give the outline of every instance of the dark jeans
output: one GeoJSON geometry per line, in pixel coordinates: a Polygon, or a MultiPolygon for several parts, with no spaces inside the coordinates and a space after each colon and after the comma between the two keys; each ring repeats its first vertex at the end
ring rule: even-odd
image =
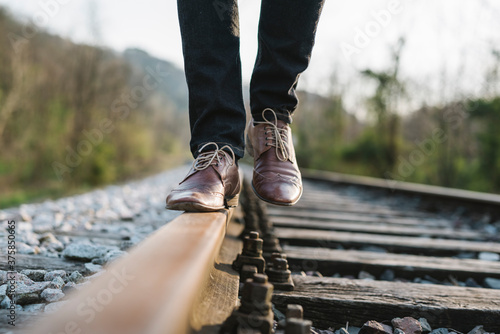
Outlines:
{"type": "MultiPolygon", "coordinates": [[[[209,142],[217,142],[219,146],[230,145],[238,159],[244,156],[244,133],[246,118],[242,94],[241,67],[239,48],[239,22],[237,0],[178,0],[178,10],[182,39],[186,77],[189,91],[189,114],[191,130],[191,151],[196,158],[199,146],[209,142]]],[[[324,0],[262,0],[258,37],[258,52],[250,86],[250,103],[252,116],[256,120],[262,120],[262,111],[267,108],[273,109],[281,120],[291,124],[291,117],[297,106],[296,88],[299,76],[307,68],[310,58],[317,26],[324,0]]]]}

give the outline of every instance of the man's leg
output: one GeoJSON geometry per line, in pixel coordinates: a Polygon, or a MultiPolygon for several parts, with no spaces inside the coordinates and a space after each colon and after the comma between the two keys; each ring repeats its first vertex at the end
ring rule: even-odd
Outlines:
{"type": "Polygon", "coordinates": [[[190,145],[193,155],[197,156],[198,149],[207,142],[216,142],[219,146],[228,145],[232,148],[237,158],[243,157],[244,145],[245,112],[242,95],[241,80],[241,66],[239,50],[239,24],[237,0],[178,0],[178,12],[181,31],[185,70],[189,93],[189,114],[191,130],[191,141],[190,145]]]}
{"type": "Polygon", "coordinates": [[[299,200],[302,193],[301,175],[296,162],[289,124],[298,103],[296,92],[297,83],[300,75],[308,66],[314,42],[315,35],[324,0],[262,0],[261,14],[259,25],[259,48],[250,88],[250,101],[253,120],[248,124],[248,151],[254,158],[254,171],[252,185],[258,197],[268,202],[279,205],[293,205],[299,200]]]}
{"type": "Polygon", "coordinates": [[[189,113],[191,132],[190,148],[195,160],[191,169],[186,177],[166,198],[167,209],[190,211],[213,211],[237,205],[240,188],[237,160],[244,155],[244,140],[243,136],[246,119],[242,95],[241,80],[241,66],[239,52],[239,30],[237,0],[178,0],[178,10],[182,39],[186,77],[189,91],[189,113]]]}
{"type": "Polygon", "coordinates": [[[315,35],[324,0],[262,0],[258,38],[259,44],[258,53],[252,78],[250,90],[251,94],[251,111],[254,119],[262,121],[262,113],[264,109],[269,108],[273,109],[281,120],[291,124],[291,116],[297,107],[298,101],[296,94],[296,87],[300,75],[308,66],[314,43],[315,35]]]}

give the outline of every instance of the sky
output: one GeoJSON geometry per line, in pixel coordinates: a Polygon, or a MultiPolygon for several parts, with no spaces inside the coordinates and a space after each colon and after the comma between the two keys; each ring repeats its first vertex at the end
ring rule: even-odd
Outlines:
{"type": "MultiPolygon", "coordinates": [[[[451,77],[463,73],[463,86],[471,90],[480,83],[481,75],[491,63],[490,51],[492,47],[500,48],[500,1],[484,0],[326,0],[316,37],[316,42],[309,68],[300,80],[299,88],[326,95],[331,89],[331,78],[333,71],[337,73],[340,82],[346,82],[359,77],[359,71],[367,68],[383,70],[390,64],[390,48],[404,35],[406,42],[401,59],[401,76],[424,84],[430,92],[442,88],[441,77],[445,74],[451,77]]],[[[175,0],[0,0],[0,4],[6,7],[16,16],[26,21],[35,20],[49,9],[50,17],[42,26],[52,32],[69,38],[77,42],[93,43],[121,51],[129,47],[138,47],[153,55],[170,61],[182,68],[183,61],[175,0]]],[[[257,48],[257,26],[261,0],[239,0],[243,81],[249,83],[257,48]]]]}

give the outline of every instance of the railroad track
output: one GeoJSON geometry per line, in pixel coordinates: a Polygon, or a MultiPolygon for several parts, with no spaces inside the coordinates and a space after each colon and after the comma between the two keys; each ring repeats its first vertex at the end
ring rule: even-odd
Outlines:
{"type": "MultiPolygon", "coordinates": [[[[27,312],[27,304],[17,311],[18,326],[31,333],[218,333],[222,325],[223,332],[242,333],[249,326],[264,332],[279,322],[287,333],[307,333],[311,322],[316,332],[331,333],[342,328],[354,334],[369,320],[390,325],[393,318],[425,318],[433,329],[446,328],[457,333],[467,333],[478,325],[483,325],[486,332],[500,332],[500,278],[499,243],[500,196],[402,183],[392,184],[382,180],[310,171],[305,171],[303,199],[295,206],[288,208],[262,205],[247,189],[237,210],[212,213],[184,214],[167,223],[165,217],[141,214],[123,219],[96,219],[90,224],[97,229],[53,231],[55,237],[66,245],[84,240],[113,249],[127,250],[128,254],[110,263],[67,297],[53,314],[27,312]],[[132,240],[137,227],[141,229],[143,240],[132,240]],[[261,248],[268,269],[262,267],[261,248]],[[266,271],[268,279],[256,273],[266,271]],[[269,304],[272,290],[272,312],[269,304]],[[243,283],[252,276],[253,282],[243,283]]],[[[75,271],[90,275],[88,263],[63,257],[48,257],[26,254],[17,257],[18,269],[63,270],[69,274],[75,271]]],[[[5,333],[14,329],[3,322],[0,332],[5,333]]],[[[360,333],[376,333],[365,326],[360,333]]],[[[2,310],[1,314],[4,319],[9,312],[2,310]]],[[[483,333],[479,328],[473,334],[483,333]]]]}

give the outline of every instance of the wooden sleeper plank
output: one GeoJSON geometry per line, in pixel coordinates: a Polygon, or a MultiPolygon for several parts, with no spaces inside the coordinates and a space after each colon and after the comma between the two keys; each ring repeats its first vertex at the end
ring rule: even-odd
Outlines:
{"type": "Polygon", "coordinates": [[[333,275],[338,272],[344,275],[357,275],[362,269],[373,275],[379,276],[387,269],[393,270],[397,277],[409,279],[420,276],[429,275],[437,279],[447,279],[450,275],[462,281],[470,277],[480,281],[487,277],[500,278],[500,262],[495,262],[470,259],[460,259],[445,257],[433,257],[371,252],[352,250],[339,250],[323,248],[317,248],[290,246],[285,246],[284,251],[287,255],[290,266],[294,271],[305,270],[318,270],[324,275],[333,275]]]}
{"type": "Polygon", "coordinates": [[[360,326],[368,320],[384,321],[397,317],[409,316],[416,318],[425,317],[434,328],[447,327],[466,333],[479,324],[484,325],[484,329],[489,332],[500,332],[500,291],[491,289],[469,288],[435,285],[377,281],[355,280],[336,278],[327,278],[294,276],[295,290],[291,292],[276,291],[273,297],[273,302],[279,310],[284,311],[287,304],[299,304],[303,306],[305,318],[313,321],[314,327],[323,328],[344,326],[347,322],[354,326],[360,326]]]}
{"type": "Polygon", "coordinates": [[[397,235],[404,236],[423,236],[460,239],[475,240],[484,240],[486,236],[475,231],[468,231],[454,230],[450,228],[442,228],[403,226],[397,226],[385,224],[375,224],[351,222],[333,221],[311,221],[299,219],[279,217],[275,217],[272,221],[274,226],[279,227],[286,227],[323,230],[342,231],[397,235]]]}
{"type": "Polygon", "coordinates": [[[390,251],[399,252],[430,254],[454,254],[458,252],[495,252],[500,253],[500,243],[490,242],[467,241],[424,238],[418,237],[408,237],[381,235],[362,233],[343,232],[337,231],[324,231],[303,229],[283,228],[276,228],[277,237],[283,242],[287,242],[291,244],[309,246],[317,246],[331,248],[330,245],[340,244],[346,246],[366,246],[371,245],[385,248],[390,251]]]}

